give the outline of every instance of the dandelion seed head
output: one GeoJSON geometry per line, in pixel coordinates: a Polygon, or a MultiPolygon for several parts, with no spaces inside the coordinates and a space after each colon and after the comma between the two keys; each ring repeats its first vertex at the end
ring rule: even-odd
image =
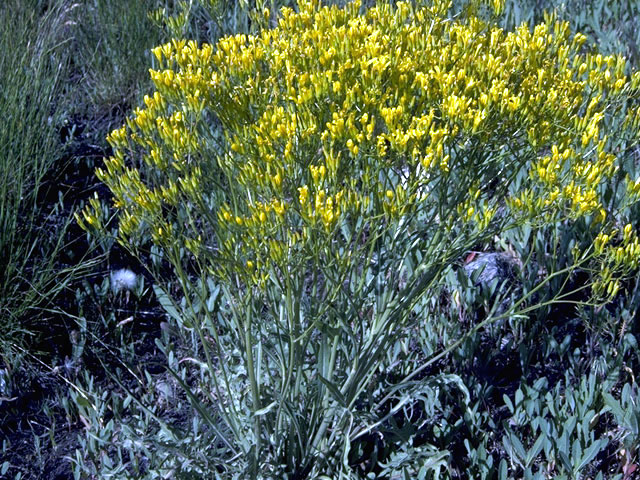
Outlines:
{"type": "Polygon", "coordinates": [[[122,290],[132,290],[136,286],[137,280],[137,276],[134,272],[129,269],[121,269],[111,272],[111,285],[114,292],[118,292],[122,290]]]}

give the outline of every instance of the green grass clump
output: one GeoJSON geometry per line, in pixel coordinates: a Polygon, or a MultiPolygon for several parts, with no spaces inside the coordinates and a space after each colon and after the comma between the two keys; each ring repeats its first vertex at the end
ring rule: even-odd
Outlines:
{"type": "Polygon", "coordinates": [[[94,143],[103,146],[106,133],[120,122],[128,110],[140,100],[140,92],[147,90],[149,86],[147,73],[150,61],[149,50],[164,39],[165,32],[156,26],[150,17],[150,13],[162,3],[157,0],[147,0],[132,2],[98,0],[75,5],[73,12],[73,39],[72,48],[73,64],[70,77],[73,87],[69,91],[68,101],[70,112],[76,116],[80,122],[89,124],[87,131],[94,143]]]}
{"type": "MultiPolygon", "coordinates": [[[[0,129],[0,435],[2,442],[0,453],[0,477],[38,478],[51,468],[51,457],[62,456],[55,444],[73,445],[73,432],[56,428],[69,379],[82,363],[80,343],[95,333],[96,318],[85,319],[72,316],[83,307],[74,304],[72,289],[81,277],[94,270],[99,261],[88,262],[87,243],[73,222],[73,211],[95,182],[90,175],[83,179],[82,174],[95,159],[84,157],[87,151],[95,152],[108,149],[104,137],[113,126],[123,121],[124,112],[135,99],[141,85],[148,85],[144,42],[154,45],[162,40],[161,32],[151,26],[140,22],[158,2],[144,4],[148,10],[135,10],[142,2],[84,2],[25,0],[0,1],[0,108],[4,115],[0,129]],[[144,59],[137,64],[145,69],[136,71],[132,56],[144,59]],[[65,432],[71,441],[64,441],[65,432]]],[[[65,463],[60,457],[53,462],[65,463]]]]}
{"type": "Polygon", "coordinates": [[[65,23],[70,18],[67,6],[61,3],[48,9],[39,1],[6,1],[0,8],[0,47],[3,53],[0,57],[0,108],[4,114],[0,134],[0,336],[6,342],[19,339],[21,331],[28,334],[28,327],[19,323],[28,315],[37,315],[31,309],[44,303],[60,290],[59,275],[52,261],[60,249],[65,221],[52,206],[50,210],[42,207],[41,200],[48,190],[55,190],[56,185],[49,181],[63,155],[59,130],[65,114],[60,101],[64,87],[63,82],[68,71],[68,59],[63,53],[69,42],[65,23]]]}

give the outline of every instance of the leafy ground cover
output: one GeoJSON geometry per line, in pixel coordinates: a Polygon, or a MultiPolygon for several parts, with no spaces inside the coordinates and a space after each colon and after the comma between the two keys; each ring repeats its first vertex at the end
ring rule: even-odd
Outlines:
{"type": "Polygon", "coordinates": [[[557,14],[569,27],[542,15],[543,3],[507,2],[502,12],[471,2],[428,10],[372,3],[320,12],[301,1],[302,14],[279,9],[284,2],[98,2],[34,2],[9,1],[1,7],[3,30],[3,104],[9,121],[2,127],[3,259],[0,399],[0,476],[15,478],[635,478],[638,466],[638,277],[636,253],[638,153],[637,117],[637,33],[633,28],[635,3],[568,2],[557,14]],[[477,53],[464,58],[463,76],[447,62],[466,50],[450,51],[437,71],[428,69],[455,40],[513,63],[497,70],[477,53]],[[404,48],[415,65],[384,65],[384,52],[404,48]],[[370,36],[367,24],[379,27],[381,38],[344,36],[347,26],[370,36]],[[424,73],[420,102],[406,77],[424,73]],[[495,90],[494,108],[481,108],[482,98],[495,90]],[[240,36],[218,39],[236,33],[255,34],[262,44],[240,36]],[[368,68],[342,68],[350,62],[369,62],[368,68]],[[212,49],[171,38],[209,42],[212,49]],[[8,48],[13,38],[25,39],[22,48],[8,48]],[[510,49],[526,51],[528,56],[503,56],[510,49]],[[216,72],[219,83],[203,84],[216,72]],[[608,54],[624,53],[629,63],[608,54]]]}

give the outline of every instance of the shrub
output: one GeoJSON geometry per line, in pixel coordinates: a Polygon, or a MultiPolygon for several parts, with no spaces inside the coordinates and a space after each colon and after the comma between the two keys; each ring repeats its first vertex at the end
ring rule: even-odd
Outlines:
{"type": "MultiPolygon", "coordinates": [[[[630,215],[640,193],[640,184],[628,166],[640,129],[640,109],[637,102],[640,74],[631,72],[623,57],[587,52],[582,34],[571,35],[567,24],[550,17],[532,30],[524,25],[509,33],[478,17],[478,3],[452,17],[446,1],[416,7],[408,2],[363,9],[358,1],[343,7],[321,7],[317,1],[299,1],[299,12],[284,8],[275,28],[222,38],[215,46],[177,39],[153,50],[159,67],[150,71],[156,90],[122,127],[108,136],[115,152],[96,173],[112,192],[119,223],[118,238],[123,245],[141,254],[151,241],[150,258],[159,273],[169,264],[174,275],[156,287],[160,300],[185,339],[196,338],[188,358],[202,366],[197,380],[173,370],[197,411],[215,435],[223,471],[273,478],[335,478],[357,474],[362,440],[376,435],[407,404],[419,399],[435,402],[439,392],[467,392],[459,377],[424,373],[439,359],[462,343],[460,338],[439,354],[423,359],[411,336],[416,329],[429,329],[429,307],[421,307],[439,288],[451,267],[473,248],[491,245],[496,236],[522,240],[515,253],[532,284],[527,290],[505,285],[483,318],[469,328],[468,335],[500,319],[516,320],[559,301],[596,305],[617,296],[625,276],[637,268],[640,245],[630,215]],[[542,276],[530,252],[543,250],[553,257],[542,276]],[[580,285],[569,282],[578,270],[587,278],[580,285]],[[505,309],[499,300],[519,292],[505,309]]],[[[394,460],[398,470],[425,478],[441,470],[449,452],[417,443],[406,463],[394,460]]],[[[105,229],[97,199],[78,219],[87,228],[105,229]]],[[[437,411],[437,401],[424,408],[437,411]]]]}

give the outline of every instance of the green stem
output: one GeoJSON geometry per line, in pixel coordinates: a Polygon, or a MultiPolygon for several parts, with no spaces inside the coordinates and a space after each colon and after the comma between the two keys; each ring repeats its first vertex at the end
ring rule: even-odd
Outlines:
{"type": "Polygon", "coordinates": [[[253,339],[251,331],[251,309],[247,308],[247,317],[244,324],[245,336],[245,352],[247,360],[247,368],[251,389],[252,396],[253,422],[254,433],[256,440],[256,449],[251,459],[252,465],[251,471],[253,472],[253,477],[257,479],[258,469],[258,461],[261,451],[261,416],[256,414],[260,409],[260,395],[259,388],[255,374],[254,368],[253,349],[253,339]]]}

